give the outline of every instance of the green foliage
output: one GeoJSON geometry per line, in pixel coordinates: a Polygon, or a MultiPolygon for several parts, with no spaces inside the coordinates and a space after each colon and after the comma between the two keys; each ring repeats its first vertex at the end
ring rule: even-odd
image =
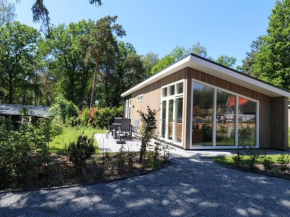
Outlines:
{"type": "Polygon", "coordinates": [[[156,115],[157,111],[155,110],[151,110],[149,106],[147,106],[147,113],[145,113],[139,110],[138,112],[141,118],[141,122],[142,124],[139,131],[141,143],[140,153],[140,157],[139,158],[140,162],[143,162],[144,158],[146,155],[147,147],[149,146],[149,142],[153,139],[155,139],[157,138],[156,131],[157,127],[156,126],[157,119],[156,121],[156,115]]]}
{"type": "Polygon", "coordinates": [[[254,166],[257,161],[260,157],[260,153],[257,149],[256,151],[253,147],[248,147],[246,150],[246,152],[250,158],[250,169],[253,170],[254,168],[254,166]]]}
{"type": "Polygon", "coordinates": [[[272,171],[273,167],[272,162],[272,158],[271,157],[267,157],[265,156],[262,163],[263,163],[264,169],[267,173],[268,172],[272,171]]]}
{"type": "Polygon", "coordinates": [[[6,24],[0,28],[0,85],[1,89],[4,93],[3,101],[11,104],[19,102],[25,102],[25,98],[21,98],[31,89],[38,88],[34,84],[34,80],[37,76],[35,72],[35,68],[38,64],[38,43],[40,39],[40,33],[33,28],[20,23],[21,22],[14,22],[6,24]]]}
{"type": "Polygon", "coordinates": [[[15,5],[12,3],[10,3],[6,0],[0,0],[0,26],[1,26],[5,24],[14,20],[16,14],[15,13],[15,5]]]}
{"type": "Polygon", "coordinates": [[[123,106],[119,107],[114,107],[110,109],[111,108],[105,107],[107,108],[102,108],[98,109],[95,115],[96,125],[101,129],[107,128],[107,124],[111,125],[113,123],[114,119],[114,117],[123,117],[123,106]]]}
{"type": "Polygon", "coordinates": [[[188,55],[183,47],[179,47],[177,46],[176,48],[172,50],[172,52],[164,57],[158,61],[157,61],[156,65],[152,68],[151,73],[153,75],[159,72],[165,68],[169,66],[182,58],[187,55],[188,55]]]}
{"type": "Polygon", "coordinates": [[[289,164],[290,158],[289,153],[286,155],[281,154],[279,158],[278,157],[278,162],[280,165],[280,170],[285,176],[285,174],[287,170],[287,165],[289,164]]]}
{"type": "MultiPolygon", "coordinates": [[[[45,34],[49,35],[50,33],[50,21],[49,12],[44,3],[44,0],[35,0],[35,2],[32,6],[33,20],[35,22],[40,22],[41,20],[41,28],[45,34]]],[[[89,3],[92,4],[99,6],[103,5],[101,0],[89,0],[89,3]]]]}
{"type": "Polygon", "coordinates": [[[151,75],[151,71],[154,66],[159,60],[158,55],[151,52],[148,53],[141,57],[142,65],[143,63],[144,74],[146,78],[149,78],[151,75]]]}
{"type": "Polygon", "coordinates": [[[254,73],[254,66],[256,62],[256,56],[257,52],[259,52],[262,45],[263,45],[263,41],[261,36],[259,37],[251,43],[251,51],[246,53],[246,57],[243,61],[242,59],[242,66],[237,66],[237,70],[238,70],[244,73],[254,76],[254,77],[258,77],[258,75],[254,73]]]}
{"type": "MultiPolygon", "coordinates": [[[[95,101],[95,96],[97,80],[97,76],[100,68],[100,64],[102,61],[110,63],[115,55],[118,49],[118,45],[117,42],[116,37],[121,37],[127,34],[126,33],[122,26],[118,24],[116,24],[117,16],[107,16],[97,21],[95,25],[93,25],[91,29],[90,34],[81,38],[81,43],[85,49],[86,55],[86,63],[94,62],[95,64],[93,81],[92,92],[90,102],[90,108],[92,108],[95,101]]],[[[107,71],[111,69],[110,65],[109,63],[107,71]]]]}
{"type": "Polygon", "coordinates": [[[48,161],[48,143],[51,139],[51,131],[50,124],[48,120],[44,120],[36,124],[37,126],[30,124],[21,125],[18,131],[14,131],[10,125],[9,127],[9,123],[0,126],[0,178],[1,176],[0,188],[5,188],[7,185],[12,187],[23,183],[25,179],[34,168],[43,168],[48,161]]]}
{"type": "Polygon", "coordinates": [[[233,57],[226,55],[220,55],[216,60],[216,62],[223,65],[227,67],[233,68],[235,64],[237,59],[233,57]]]}
{"type": "Polygon", "coordinates": [[[57,123],[61,123],[65,125],[66,121],[70,120],[70,118],[74,118],[78,117],[78,109],[76,105],[75,105],[70,101],[66,100],[63,96],[64,95],[59,95],[55,98],[55,102],[52,106],[49,111],[50,115],[52,115],[57,123]]]}
{"type": "Polygon", "coordinates": [[[232,156],[233,154],[232,158],[233,162],[234,162],[235,166],[239,167],[240,165],[241,160],[242,158],[240,149],[238,147],[237,152],[235,155],[233,152],[232,156]]]}
{"type": "Polygon", "coordinates": [[[290,29],[289,27],[290,23],[290,0],[284,0],[282,1],[277,1],[275,6],[269,19],[268,34],[262,37],[263,43],[259,51],[255,54],[255,58],[254,69],[253,74],[264,81],[269,82],[275,85],[290,90],[290,66],[289,53],[290,45],[289,41],[290,29]]]}
{"type": "Polygon", "coordinates": [[[89,139],[87,136],[82,135],[80,136],[79,136],[76,142],[74,141],[69,144],[68,148],[69,160],[79,169],[83,169],[85,165],[86,160],[90,158],[95,152],[94,139],[93,137],[89,139]]]}
{"type": "Polygon", "coordinates": [[[125,148],[122,146],[121,147],[117,155],[118,157],[118,174],[121,174],[124,169],[125,158],[123,149],[125,148]]]}
{"type": "Polygon", "coordinates": [[[151,71],[151,75],[153,75],[159,72],[174,63],[186,56],[192,53],[193,54],[206,58],[210,60],[215,61],[220,64],[224,65],[228,67],[232,67],[235,65],[236,59],[236,58],[228,56],[229,55],[222,55],[217,58],[217,60],[215,60],[207,55],[207,51],[205,47],[200,44],[200,42],[197,42],[190,48],[186,50],[185,48],[177,46],[172,51],[172,52],[161,59],[157,59],[156,64],[152,67],[151,71]]]}
{"type": "Polygon", "coordinates": [[[42,49],[48,51],[45,52],[49,67],[51,72],[50,73],[56,81],[55,88],[57,92],[63,94],[65,98],[82,108],[87,94],[89,94],[89,82],[91,82],[94,64],[85,62],[85,54],[83,45],[80,40],[83,37],[88,36],[95,22],[89,20],[89,21],[82,20],[76,23],[70,23],[68,26],[60,25],[51,29],[51,37],[42,43],[42,49]]]}

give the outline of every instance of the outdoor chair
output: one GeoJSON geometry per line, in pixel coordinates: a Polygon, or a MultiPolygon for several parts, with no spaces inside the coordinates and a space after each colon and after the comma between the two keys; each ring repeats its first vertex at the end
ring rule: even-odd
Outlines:
{"type": "MultiPolygon", "coordinates": [[[[116,126],[111,125],[110,127],[109,125],[109,121],[107,120],[108,129],[111,133],[112,137],[113,136],[115,129],[116,131],[116,126]]],[[[122,117],[114,117],[114,124],[119,123],[121,124],[122,117]]]]}
{"type": "Polygon", "coordinates": [[[121,124],[122,125],[118,126],[117,130],[118,129],[117,133],[119,138],[121,137],[121,134],[126,135],[128,135],[131,140],[132,138],[132,134],[131,119],[124,118],[122,119],[121,120],[121,124]]]}

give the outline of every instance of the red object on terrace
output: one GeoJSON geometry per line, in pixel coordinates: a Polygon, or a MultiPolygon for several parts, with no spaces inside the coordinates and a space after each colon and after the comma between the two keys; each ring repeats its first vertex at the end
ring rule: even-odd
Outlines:
{"type": "MultiPolygon", "coordinates": [[[[228,98],[228,103],[227,103],[229,107],[231,107],[235,106],[236,97],[234,96],[232,96],[228,98]]],[[[249,100],[245,99],[246,98],[239,97],[239,100],[238,105],[241,106],[246,104],[246,102],[247,104],[249,100]]]]}

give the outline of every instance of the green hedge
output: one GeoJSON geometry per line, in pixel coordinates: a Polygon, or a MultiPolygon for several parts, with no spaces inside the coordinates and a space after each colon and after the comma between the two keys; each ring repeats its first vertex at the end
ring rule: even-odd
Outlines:
{"type": "Polygon", "coordinates": [[[107,121],[109,121],[109,125],[111,125],[113,123],[114,119],[114,117],[123,117],[123,106],[117,108],[115,107],[111,108],[111,109],[107,107],[106,108],[102,108],[98,109],[95,116],[96,124],[100,129],[108,128],[107,127],[107,121]]]}

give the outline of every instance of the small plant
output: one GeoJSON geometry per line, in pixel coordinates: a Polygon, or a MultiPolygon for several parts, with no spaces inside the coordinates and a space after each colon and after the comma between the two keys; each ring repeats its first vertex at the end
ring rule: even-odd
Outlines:
{"type": "Polygon", "coordinates": [[[121,174],[124,169],[125,158],[123,149],[125,148],[122,146],[121,147],[118,153],[118,174],[121,174]]]}
{"type": "Polygon", "coordinates": [[[281,154],[277,161],[279,162],[280,166],[280,171],[285,175],[287,170],[287,166],[289,163],[289,159],[290,161],[289,157],[289,153],[286,155],[281,154]]]}
{"type": "Polygon", "coordinates": [[[264,150],[264,156],[262,164],[263,164],[265,172],[267,172],[272,171],[273,167],[272,163],[272,159],[271,157],[267,157],[267,150],[264,150]]]}
{"type": "Polygon", "coordinates": [[[141,118],[142,126],[141,124],[140,135],[141,144],[139,160],[142,163],[146,155],[147,147],[149,146],[149,142],[153,139],[156,139],[157,136],[155,130],[156,132],[157,127],[156,126],[157,119],[156,121],[156,115],[157,111],[155,110],[151,110],[149,106],[147,106],[147,113],[143,113],[142,111],[138,110],[139,115],[140,113],[141,118]]]}
{"type": "Polygon", "coordinates": [[[134,167],[133,154],[133,153],[129,151],[129,147],[128,149],[128,161],[127,159],[128,163],[128,166],[130,171],[133,171],[134,167]]]}
{"type": "Polygon", "coordinates": [[[270,157],[265,157],[262,163],[263,163],[264,169],[267,173],[268,172],[272,171],[273,167],[272,162],[272,158],[270,157]]]}
{"type": "Polygon", "coordinates": [[[166,163],[166,161],[167,163],[171,154],[171,150],[175,149],[172,147],[167,143],[160,139],[158,139],[158,142],[156,142],[160,144],[158,148],[159,148],[160,154],[158,155],[162,155],[163,161],[164,162],[166,163]]]}
{"type": "Polygon", "coordinates": [[[92,138],[89,139],[86,135],[85,137],[83,134],[79,136],[76,142],[71,142],[68,147],[69,160],[79,169],[84,169],[85,164],[86,160],[90,158],[95,152],[94,139],[92,138]]]}
{"type": "Polygon", "coordinates": [[[260,155],[259,151],[255,150],[253,147],[249,147],[246,149],[246,153],[249,155],[250,159],[250,169],[253,170],[254,168],[254,166],[257,161],[260,157],[260,155]]]}

